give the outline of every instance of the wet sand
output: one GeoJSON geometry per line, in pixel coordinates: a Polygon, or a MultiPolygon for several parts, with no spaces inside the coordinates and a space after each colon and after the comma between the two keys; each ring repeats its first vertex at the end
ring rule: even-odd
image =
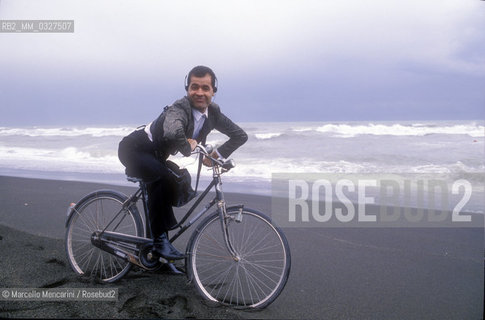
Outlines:
{"type": "MultiPolygon", "coordinates": [[[[0,317],[23,318],[252,318],[279,319],[283,318],[372,319],[479,319],[483,318],[484,284],[483,244],[484,237],[483,228],[346,228],[285,228],[292,255],[292,269],[287,286],[278,299],[266,309],[256,312],[247,312],[212,306],[203,301],[192,285],[188,284],[185,277],[172,275],[165,271],[147,272],[135,269],[115,284],[102,284],[76,276],[70,267],[65,254],[63,241],[67,206],[95,189],[110,188],[130,194],[134,188],[77,182],[0,177],[0,288],[26,287],[31,288],[118,288],[119,296],[116,302],[86,302],[76,301],[54,302],[25,302],[0,301],[0,317]]],[[[227,202],[233,204],[242,203],[267,213],[271,210],[271,198],[262,196],[226,194],[227,202]]],[[[179,249],[184,250],[190,231],[174,243],[179,249]]]]}

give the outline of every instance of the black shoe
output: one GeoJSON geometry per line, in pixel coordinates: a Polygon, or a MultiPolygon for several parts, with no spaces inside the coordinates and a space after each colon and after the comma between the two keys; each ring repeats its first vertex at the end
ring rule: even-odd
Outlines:
{"type": "Polygon", "coordinates": [[[168,260],[175,260],[184,259],[185,255],[181,253],[170,243],[166,234],[167,233],[163,233],[163,234],[156,239],[155,238],[154,247],[154,251],[157,253],[162,257],[168,260]]]}

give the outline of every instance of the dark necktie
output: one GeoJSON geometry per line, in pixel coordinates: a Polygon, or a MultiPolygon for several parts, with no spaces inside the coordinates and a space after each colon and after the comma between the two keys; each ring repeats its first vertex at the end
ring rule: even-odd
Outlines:
{"type": "Polygon", "coordinates": [[[207,115],[203,115],[204,119],[205,118],[202,128],[201,128],[197,137],[196,140],[199,142],[205,143],[205,141],[206,137],[210,130],[209,121],[209,119],[205,116],[207,115]]]}

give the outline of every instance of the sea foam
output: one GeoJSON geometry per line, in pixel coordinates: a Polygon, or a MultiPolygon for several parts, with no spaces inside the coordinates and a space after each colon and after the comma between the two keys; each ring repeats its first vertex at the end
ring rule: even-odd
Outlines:
{"type": "MultiPolygon", "coordinates": [[[[305,122],[281,123],[262,123],[240,124],[249,134],[249,141],[232,155],[238,166],[227,175],[234,179],[254,179],[269,180],[273,172],[330,172],[337,173],[368,172],[442,172],[465,174],[484,171],[484,145],[485,127],[479,121],[416,122],[342,123],[305,122]]],[[[91,127],[76,126],[55,128],[39,127],[22,128],[8,127],[0,127],[0,168],[15,169],[74,172],[111,173],[123,174],[124,169],[117,157],[117,149],[119,141],[133,130],[135,126],[91,127]]],[[[216,146],[223,144],[228,138],[224,135],[216,131],[208,136],[208,142],[216,146]]],[[[194,159],[179,157],[178,162],[196,172],[196,163],[194,159]]],[[[209,171],[203,170],[205,176],[211,175],[209,171]]]]}
{"type": "Polygon", "coordinates": [[[403,136],[422,136],[434,134],[465,135],[473,137],[485,137],[485,126],[481,125],[472,124],[440,126],[426,126],[422,124],[413,125],[391,124],[375,124],[371,123],[367,125],[327,124],[317,128],[316,131],[323,133],[330,133],[342,137],[354,137],[358,135],[380,135],[403,136]]]}

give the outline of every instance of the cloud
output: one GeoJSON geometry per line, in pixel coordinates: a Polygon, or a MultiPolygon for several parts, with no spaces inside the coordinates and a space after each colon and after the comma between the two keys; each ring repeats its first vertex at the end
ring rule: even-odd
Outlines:
{"type": "Polygon", "coordinates": [[[465,61],[466,55],[460,55],[469,45],[483,40],[485,23],[480,15],[481,3],[456,0],[432,1],[390,1],[386,0],[360,1],[291,1],[277,0],[232,2],[212,0],[202,1],[69,1],[41,1],[3,0],[0,9],[1,19],[75,19],[75,32],[71,35],[28,35],[4,37],[3,41],[12,44],[7,54],[11,60],[22,62],[45,62],[50,68],[54,64],[62,65],[75,63],[81,71],[87,67],[113,69],[150,69],[154,66],[177,70],[201,61],[228,69],[245,67],[256,68],[284,63],[294,65],[330,64],[334,61],[349,60],[388,63],[411,61],[434,65],[460,72],[476,73],[484,61],[465,61]],[[35,47],[35,53],[27,49],[35,47]]]}
{"type": "Polygon", "coordinates": [[[0,34],[2,49],[0,53],[0,86],[4,100],[17,105],[32,103],[12,93],[27,87],[41,97],[50,97],[49,90],[63,90],[70,93],[61,100],[67,103],[70,96],[98,105],[115,97],[117,102],[136,101],[137,92],[155,91],[146,102],[153,103],[158,95],[160,100],[171,99],[183,93],[180,89],[183,77],[192,66],[202,63],[213,67],[221,80],[223,89],[217,98],[223,102],[235,99],[243,106],[256,102],[268,104],[272,101],[276,109],[293,104],[301,98],[295,97],[295,91],[310,104],[326,103],[353,104],[348,110],[354,113],[356,105],[375,106],[394,102],[398,109],[405,103],[423,106],[443,103],[435,88],[455,88],[452,100],[459,101],[472,96],[473,115],[485,99],[470,83],[483,82],[485,75],[485,34],[484,3],[479,1],[448,0],[430,1],[415,0],[323,1],[248,0],[239,2],[211,0],[201,1],[117,1],[1,0],[0,5],[0,19],[75,19],[75,32],[71,34],[0,34]],[[88,93],[94,95],[88,99],[81,97],[88,93]]]}

